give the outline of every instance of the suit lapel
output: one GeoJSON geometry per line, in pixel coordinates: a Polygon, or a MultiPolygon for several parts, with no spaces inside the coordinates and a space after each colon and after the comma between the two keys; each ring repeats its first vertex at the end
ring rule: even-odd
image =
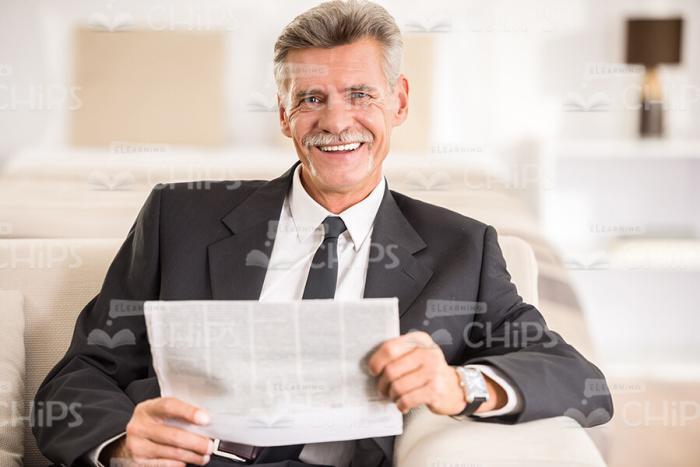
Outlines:
{"type": "Polygon", "coordinates": [[[281,176],[264,184],[239,205],[222,218],[222,222],[228,227],[232,235],[209,245],[208,250],[209,269],[212,292],[212,298],[216,300],[255,300],[259,299],[274,241],[276,230],[284,200],[289,189],[297,163],[281,176]]]}
{"type": "Polygon", "coordinates": [[[413,255],[427,247],[422,239],[413,228],[401,211],[393,195],[387,188],[376,217],[371,238],[372,243],[364,293],[364,298],[399,297],[399,313],[402,317],[411,305],[420,294],[432,275],[432,270],[417,260],[413,255]]]}

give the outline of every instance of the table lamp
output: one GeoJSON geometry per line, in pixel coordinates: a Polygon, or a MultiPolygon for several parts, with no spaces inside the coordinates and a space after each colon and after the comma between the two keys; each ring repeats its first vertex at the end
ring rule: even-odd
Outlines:
{"type": "Polygon", "coordinates": [[[683,18],[667,18],[663,19],[645,18],[632,18],[627,20],[627,39],[626,62],[630,64],[640,64],[645,66],[645,73],[641,93],[640,135],[644,137],[659,137],[663,135],[663,103],[662,88],[658,72],[658,64],[679,64],[681,56],[682,30],[683,18]]]}

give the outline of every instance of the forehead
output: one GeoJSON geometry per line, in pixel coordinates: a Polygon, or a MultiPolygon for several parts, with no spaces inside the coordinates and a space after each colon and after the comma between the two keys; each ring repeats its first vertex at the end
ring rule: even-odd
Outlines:
{"type": "Polygon", "coordinates": [[[350,86],[362,84],[380,86],[385,83],[385,77],[383,71],[383,59],[381,45],[373,39],[363,39],[350,44],[329,48],[314,48],[293,50],[288,53],[286,60],[286,69],[290,89],[295,90],[332,86],[341,89],[350,86]]]}

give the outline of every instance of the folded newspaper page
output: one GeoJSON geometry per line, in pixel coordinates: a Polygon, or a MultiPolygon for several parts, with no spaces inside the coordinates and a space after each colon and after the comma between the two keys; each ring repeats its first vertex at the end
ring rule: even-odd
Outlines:
{"type": "Polygon", "coordinates": [[[195,426],[176,421],[171,423],[213,438],[260,446],[270,446],[335,441],[394,435],[402,433],[402,414],[391,401],[383,398],[376,388],[376,380],[366,370],[366,360],[382,341],[399,336],[398,299],[391,298],[354,301],[312,300],[279,302],[237,301],[151,301],[145,303],[144,310],[154,366],[163,396],[172,396],[208,410],[212,421],[208,426],[195,426]]]}

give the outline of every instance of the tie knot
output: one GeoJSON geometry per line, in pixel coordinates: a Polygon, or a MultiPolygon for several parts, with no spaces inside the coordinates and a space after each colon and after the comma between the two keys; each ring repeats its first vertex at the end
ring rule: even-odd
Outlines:
{"type": "Polygon", "coordinates": [[[347,229],[344,222],[340,217],[336,216],[329,216],[324,219],[323,223],[324,229],[324,240],[331,238],[337,238],[341,234],[347,229]]]}

